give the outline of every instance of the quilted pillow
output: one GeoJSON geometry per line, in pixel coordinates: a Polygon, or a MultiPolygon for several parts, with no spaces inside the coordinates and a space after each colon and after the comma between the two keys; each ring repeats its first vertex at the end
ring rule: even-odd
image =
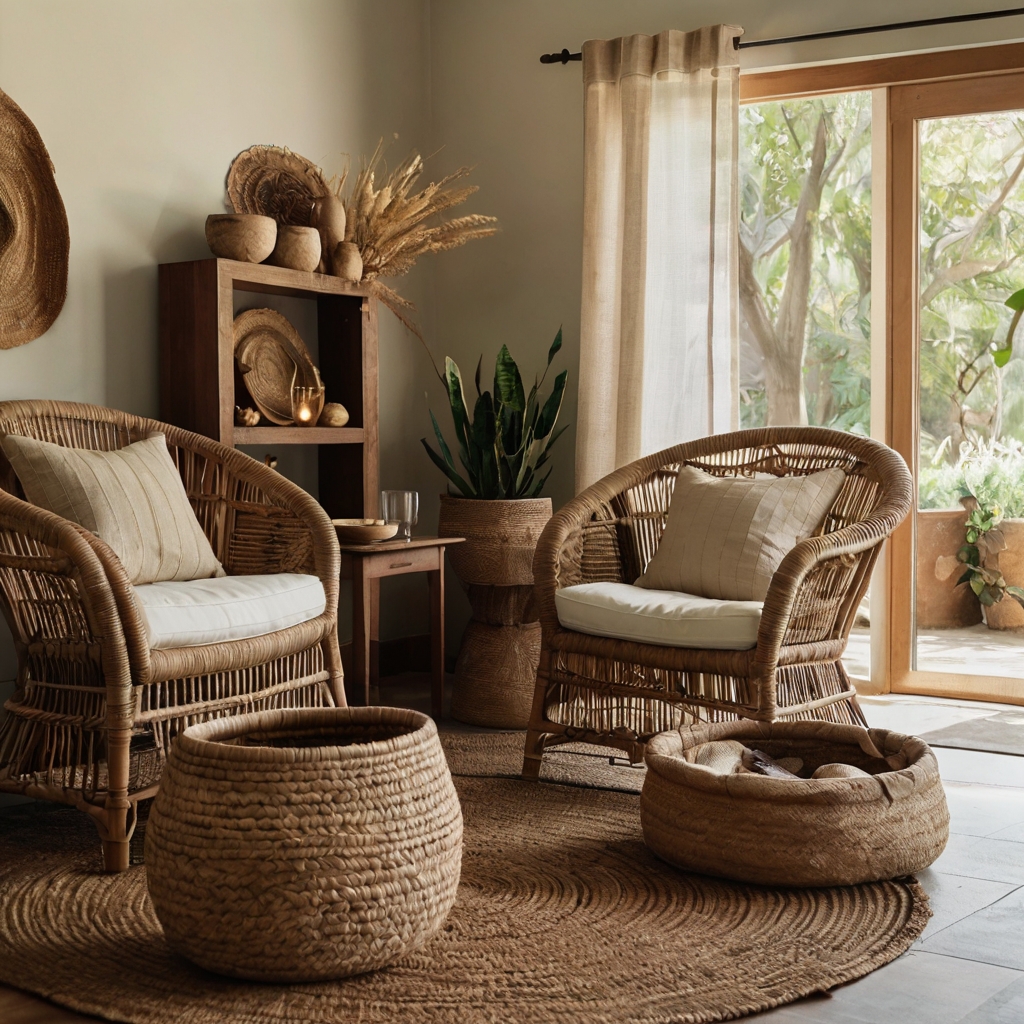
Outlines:
{"type": "Polygon", "coordinates": [[[647,589],[676,591],[707,598],[738,601],[764,601],[773,574],[787,553],[801,540],[818,533],[846,478],[842,469],[832,469],[804,476],[740,478],[719,478],[685,465],[679,472],[662,541],[636,585],[647,589]]]}
{"type": "Polygon", "coordinates": [[[189,580],[226,575],[194,513],[177,470],[168,452],[164,435],[157,434],[114,451],[75,449],[9,433],[0,442],[20,481],[28,501],[76,523],[99,536],[116,552],[133,584],[189,580]]]}

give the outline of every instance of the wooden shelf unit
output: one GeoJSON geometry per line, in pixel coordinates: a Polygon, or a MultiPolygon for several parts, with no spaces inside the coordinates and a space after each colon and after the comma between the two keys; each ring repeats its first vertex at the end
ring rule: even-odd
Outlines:
{"type": "Polygon", "coordinates": [[[377,308],[366,287],[349,285],[336,277],[214,258],[159,265],[160,375],[160,419],[231,445],[317,444],[320,502],[334,519],[378,516],[379,488],[377,308]],[[328,402],[341,402],[351,415],[345,428],[259,426],[238,428],[234,421],[235,406],[253,404],[235,367],[233,348],[234,295],[236,291],[269,293],[313,300],[317,305],[318,362],[328,402]]]}

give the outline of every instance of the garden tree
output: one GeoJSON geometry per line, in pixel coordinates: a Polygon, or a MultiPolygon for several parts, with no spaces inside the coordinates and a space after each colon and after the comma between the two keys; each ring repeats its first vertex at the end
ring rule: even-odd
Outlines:
{"type": "Polygon", "coordinates": [[[1024,364],[1017,357],[1001,370],[992,361],[992,349],[1002,344],[1010,314],[1002,301],[1022,284],[1020,262],[1024,247],[1024,118],[1013,112],[934,120],[922,123],[920,147],[921,209],[921,408],[923,453],[955,461],[961,444],[1024,436],[1024,364]]]}
{"type": "Polygon", "coordinates": [[[867,431],[869,320],[866,308],[870,290],[870,98],[865,92],[824,98],[745,106],[741,114],[742,211],[739,256],[740,309],[748,337],[762,357],[765,408],[744,416],[745,423],[791,424],[811,421],[867,431]],[[814,382],[813,411],[809,417],[806,383],[814,382]]]}

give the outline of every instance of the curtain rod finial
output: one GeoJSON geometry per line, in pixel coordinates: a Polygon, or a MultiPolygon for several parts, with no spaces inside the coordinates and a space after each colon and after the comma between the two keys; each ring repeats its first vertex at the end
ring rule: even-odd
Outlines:
{"type": "Polygon", "coordinates": [[[582,61],[582,53],[571,53],[567,48],[563,48],[560,53],[550,53],[541,55],[540,62],[544,64],[549,64],[560,63],[564,65],[571,61],[582,61]]]}

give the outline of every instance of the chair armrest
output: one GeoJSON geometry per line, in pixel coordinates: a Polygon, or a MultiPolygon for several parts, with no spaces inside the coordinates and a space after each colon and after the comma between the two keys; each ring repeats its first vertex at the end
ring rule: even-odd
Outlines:
{"type": "MultiPolygon", "coordinates": [[[[3,545],[7,550],[0,551],[0,569],[4,569],[4,606],[14,637],[21,643],[47,642],[62,643],[72,638],[48,631],[38,623],[31,632],[26,630],[21,603],[30,609],[36,607],[29,596],[18,600],[10,591],[20,575],[26,574],[26,594],[32,594],[37,588],[28,575],[42,573],[71,580],[75,584],[62,587],[62,600],[76,603],[91,635],[90,639],[100,646],[101,663],[107,694],[108,724],[113,728],[129,729],[135,712],[129,658],[118,605],[105,565],[82,528],[50,512],[23,501],[0,489],[0,530],[14,536],[14,544],[3,545]],[[43,545],[58,555],[31,551],[35,544],[43,545]]],[[[63,617],[65,623],[75,618],[72,613],[63,617]]]]}
{"type": "Polygon", "coordinates": [[[774,670],[784,646],[797,643],[814,643],[834,639],[837,627],[847,630],[852,603],[860,601],[879,549],[894,527],[888,516],[874,516],[836,531],[800,541],[784,558],[772,578],[764,604],[758,635],[756,661],[766,670],[774,670]]]}

